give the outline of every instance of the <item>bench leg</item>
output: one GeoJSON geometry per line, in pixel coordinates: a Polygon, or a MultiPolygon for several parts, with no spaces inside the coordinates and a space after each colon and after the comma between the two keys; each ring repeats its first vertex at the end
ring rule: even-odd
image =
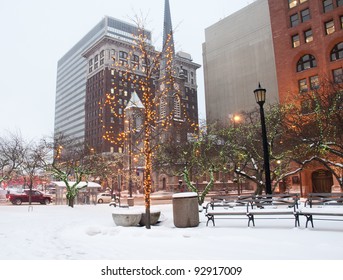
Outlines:
{"type": "Polygon", "coordinates": [[[299,215],[297,212],[295,215],[294,213],[295,217],[295,227],[300,226],[299,215]]]}
{"type": "Polygon", "coordinates": [[[307,218],[306,223],[306,229],[308,225],[309,220],[311,222],[312,228],[314,227],[313,222],[313,218],[311,214],[305,214],[306,220],[307,218]]]}
{"type": "Polygon", "coordinates": [[[214,217],[215,216],[209,215],[207,216],[208,220],[206,224],[207,227],[209,222],[211,220],[213,224],[213,226],[215,226],[214,217]]]}
{"type": "Polygon", "coordinates": [[[247,215],[249,220],[248,221],[248,228],[250,225],[251,220],[253,224],[253,226],[255,226],[254,219],[254,215],[248,214],[247,215]]]}

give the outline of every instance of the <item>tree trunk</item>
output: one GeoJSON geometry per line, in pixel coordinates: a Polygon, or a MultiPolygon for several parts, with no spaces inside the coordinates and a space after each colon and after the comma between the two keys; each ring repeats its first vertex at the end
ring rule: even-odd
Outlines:
{"type": "Polygon", "coordinates": [[[74,198],[76,197],[71,197],[67,199],[68,205],[68,206],[73,208],[74,206],[74,198]]]}

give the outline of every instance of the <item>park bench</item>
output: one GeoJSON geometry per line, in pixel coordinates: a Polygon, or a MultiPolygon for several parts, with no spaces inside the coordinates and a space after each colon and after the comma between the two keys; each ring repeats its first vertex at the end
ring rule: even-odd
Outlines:
{"type": "Polygon", "coordinates": [[[240,196],[216,196],[212,197],[210,202],[206,205],[205,209],[206,209],[205,215],[207,219],[206,227],[211,220],[214,227],[216,222],[214,220],[215,216],[227,217],[234,216],[242,216],[247,217],[247,205],[249,204],[253,197],[252,195],[244,195],[240,196]]]}
{"type": "Polygon", "coordinates": [[[306,228],[307,228],[309,221],[314,228],[313,220],[313,216],[321,216],[321,218],[317,218],[317,220],[326,220],[339,221],[343,221],[343,219],[335,219],[335,217],[343,217],[343,193],[309,193],[305,202],[304,207],[299,210],[299,214],[306,217],[306,228]]]}
{"type": "Polygon", "coordinates": [[[272,195],[266,194],[268,195],[259,195],[254,197],[248,205],[247,210],[247,215],[249,219],[248,222],[249,227],[251,221],[254,227],[255,225],[255,216],[268,216],[269,220],[271,215],[274,219],[280,219],[279,215],[280,216],[286,216],[284,215],[294,216],[295,222],[295,227],[300,226],[299,219],[298,208],[299,194],[270,194],[272,195]]]}

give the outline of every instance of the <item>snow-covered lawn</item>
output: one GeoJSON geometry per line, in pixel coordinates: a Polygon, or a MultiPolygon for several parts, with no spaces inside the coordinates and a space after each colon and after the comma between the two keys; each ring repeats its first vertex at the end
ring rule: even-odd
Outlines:
{"type": "MultiPolygon", "coordinates": [[[[73,209],[67,206],[43,205],[33,205],[33,210],[29,211],[28,205],[14,206],[0,206],[0,260],[7,260],[264,260],[268,259],[279,260],[343,260],[343,222],[315,221],[315,228],[305,228],[305,217],[300,217],[301,227],[295,228],[293,219],[256,219],[256,227],[247,227],[247,219],[217,219],[215,228],[210,224],[207,228],[204,213],[200,213],[200,226],[193,228],[176,228],[173,223],[172,204],[152,206],[152,210],[159,209],[161,213],[160,223],[148,230],[144,227],[119,227],[114,224],[111,213],[116,209],[105,204],[84,206],[76,205],[73,209]]],[[[130,208],[135,211],[140,209],[144,211],[143,205],[130,208]]]]}

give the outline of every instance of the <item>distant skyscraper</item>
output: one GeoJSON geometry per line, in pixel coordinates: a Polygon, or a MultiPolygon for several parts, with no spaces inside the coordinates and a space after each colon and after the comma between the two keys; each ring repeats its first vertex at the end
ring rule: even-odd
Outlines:
{"type": "MultiPolygon", "coordinates": [[[[138,30],[136,26],[124,22],[110,17],[106,16],[58,61],[57,74],[56,96],[55,105],[55,121],[54,134],[62,133],[67,136],[74,138],[80,141],[84,141],[85,137],[85,105],[87,76],[91,74],[99,72],[103,65],[105,58],[107,62],[111,54],[107,53],[104,57],[100,58],[100,52],[98,56],[99,61],[92,61],[92,66],[89,60],[83,56],[83,53],[102,38],[107,37],[126,44],[132,44],[134,34],[138,35],[138,30]],[[91,67],[93,67],[93,71],[89,72],[91,67]]],[[[151,40],[151,33],[147,30],[147,35],[151,40]]]]}

